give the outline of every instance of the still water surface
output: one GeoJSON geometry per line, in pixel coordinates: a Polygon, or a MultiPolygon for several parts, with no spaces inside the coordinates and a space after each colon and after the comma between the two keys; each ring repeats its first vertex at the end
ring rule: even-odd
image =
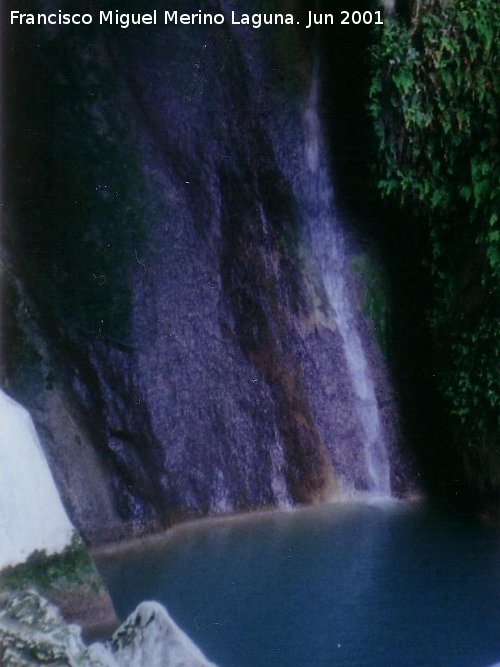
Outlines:
{"type": "Polygon", "coordinates": [[[500,659],[500,529],[475,522],[446,516],[422,505],[397,503],[386,505],[326,505],[305,510],[268,514],[236,521],[210,522],[181,527],[153,545],[119,555],[98,558],[98,565],[110,589],[119,616],[124,619],[138,603],[148,598],[160,601],[209,658],[222,667],[333,667],[337,665],[361,667],[488,667],[500,659]]]}

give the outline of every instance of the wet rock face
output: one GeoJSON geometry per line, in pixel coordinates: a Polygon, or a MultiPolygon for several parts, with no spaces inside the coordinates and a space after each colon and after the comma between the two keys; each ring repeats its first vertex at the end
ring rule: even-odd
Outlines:
{"type": "MultiPolygon", "coordinates": [[[[76,527],[92,543],[167,523],[187,515],[313,501],[333,491],[336,471],[362,479],[359,438],[341,341],[307,245],[307,232],[297,197],[302,158],[302,114],[308,86],[309,59],[293,29],[275,30],[272,40],[249,32],[193,25],[190,29],[100,32],[39,34],[39,41],[12,32],[13,50],[10,109],[17,114],[8,150],[12,167],[7,185],[10,206],[6,237],[6,308],[10,324],[4,340],[3,378],[13,394],[31,409],[65,504],[76,527]]],[[[384,364],[367,323],[365,332],[385,421],[397,432],[394,403],[384,364]]]]}
{"type": "Polygon", "coordinates": [[[214,667],[175,623],[164,608],[156,603],[142,603],[105,644],[97,643],[87,647],[82,640],[79,627],[75,625],[66,625],[57,609],[34,592],[30,591],[20,594],[0,595],[0,663],[5,667],[29,667],[33,665],[80,665],[84,667],[184,667],[214,667]]]}

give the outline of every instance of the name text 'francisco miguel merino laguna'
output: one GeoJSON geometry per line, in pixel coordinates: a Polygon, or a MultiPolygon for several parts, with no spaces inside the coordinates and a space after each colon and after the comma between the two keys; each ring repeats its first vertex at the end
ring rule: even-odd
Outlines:
{"type": "MultiPolygon", "coordinates": [[[[221,25],[227,23],[234,25],[247,25],[259,30],[263,26],[296,25],[301,22],[291,13],[255,13],[251,14],[232,11],[228,17],[221,13],[212,14],[200,11],[193,13],[183,13],[176,11],[168,11],[160,12],[156,10],[150,13],[123,13],[115,10],[101,11],[95,16],[91,13],[68,13],[61,10],[53,13],[23,13],[13,9],[10,13],[10,25],[52,25],[90,25],[96,22],[100,25],[116,26],[126,29],[132,26],[147,25],[157,25],[161,22],[165,25],[221,25]]],[[[338,11],[334,13],[318,13],[310,11],[304,24],[307,29],[315,26],[339,24],[343,25],[358,24],[383,24],[382,11],[338,11]]]]}

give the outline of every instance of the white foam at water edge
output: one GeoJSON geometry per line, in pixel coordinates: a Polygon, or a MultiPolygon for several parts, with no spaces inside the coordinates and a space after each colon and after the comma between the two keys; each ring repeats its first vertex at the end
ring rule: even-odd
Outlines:
{"type": "Polygon", "coordinates": [[[47,555],[59,552],[71,544],[74,533],[74,529],[63,507],[48,464],[30,415],[24,408],[0,390],[0,569],[22,563],[35,551],[45,551],[47,555]]]}
{"type": "Polygon", "coordinates": [[[389,496],[384,494],[371,491],[359,491],[342,485],[340,493],[333,496],[325,502],[334,505],[364,505],[386,507],[395,507],[402,504],[406,504],[406,500],[393,496],[389,496]]]}

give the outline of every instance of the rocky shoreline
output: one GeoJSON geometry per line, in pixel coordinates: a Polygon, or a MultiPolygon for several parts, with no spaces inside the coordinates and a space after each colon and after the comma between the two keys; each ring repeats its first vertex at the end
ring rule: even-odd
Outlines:
{"type": "Polygon", "coordinates": [[[85,546],[79,537],[75,537],[71,546],[59,554],[48,556],[42,553],[34,553],[26,562],[13,567],[3,569],[0,573],[0,590],[9,595],[19,594],[29,590],[35,591],[60,609],[63,618],[69,623],[77,623],[82,629],[83,637],[91,640],[109,637],[119,624],[110,596],[85,546]]]}
{"type": "Polygon", "coordinates": [[[32,589],[22,592],[0,593],[0,664],[4,667],[30,667],[34,665],[66,665],[84,667],[171,667],[215,667],[201,652],[177,625],[162,606],[153,602],[143,602],[114,633],[108,642],[85,645],[80,626],[66,623],[58,609],[32,589]]]}

